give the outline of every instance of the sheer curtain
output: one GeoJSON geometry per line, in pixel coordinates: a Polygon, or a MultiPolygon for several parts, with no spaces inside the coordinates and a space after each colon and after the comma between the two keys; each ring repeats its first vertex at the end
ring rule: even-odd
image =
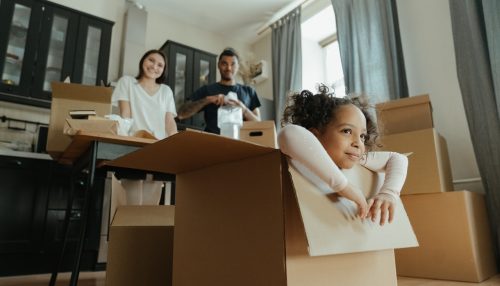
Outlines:
{"type": "MultiPolygon", "coordinates": [[[[301,90],[302,72],[301,25],[301,19],[300,14],[301,10],[300,6],[276,22],[271,26],[272,32],[272,60],[273,82],[273,90],[275,106],[275,111],[276,123],[280,122],[287,99],[287,97],[290,91],[297,91],[301,90]]],[[[279,124],[277,124],[279,129],[279,124]]]]}
{"type": "Polygon", "coordinates": [[[500,3],[496,0],[481,0],[477,1],[459,0],[449,0],[452,23],[452,27],[459,83],[474,150],[486,195],[487,204],[495,242],[497,249],[496,253],[497,261],[500,262],[498,249],[500,249],[500,119],[500,19],[500,3]]]}
{"type": "Polygon", "coordinates": [[[399,27],[395,0],[331,0],[336,17],[337,33],[347,93],[366,93],[374,103],[400,98],[408,97],[408,91],[402,50],[399,32],[399,27]]]}

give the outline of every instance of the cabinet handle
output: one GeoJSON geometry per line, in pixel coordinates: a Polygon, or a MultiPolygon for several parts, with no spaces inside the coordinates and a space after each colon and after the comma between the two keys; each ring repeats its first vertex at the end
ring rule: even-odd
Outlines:
{"type": "Polygon", "coordinates": [[[18,167],[21,166],[22,166],[22,161],[15,159],[11,161],[10,160],[10,164],[18,167]]]}

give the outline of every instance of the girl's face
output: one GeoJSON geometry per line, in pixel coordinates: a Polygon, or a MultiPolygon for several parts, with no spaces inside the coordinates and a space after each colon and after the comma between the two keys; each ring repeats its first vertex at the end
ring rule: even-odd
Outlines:
{"type": "Polygon", "coordinates": [[[160,54],[154,53],[152,53],[147,56],[144,60],[142,65],[143,73],[143,77],[149,78],[151,79],[155,79],[159,78],[162,74],[164,70],[165,66],[165,62],[163,58],[160,54]]]}
{"type": "Polygon", "coordinates": [[[361,158],[365,152],[365,147],[364,142],[367,134],[366,119],[364,115],[360,109],[354,105],[350,104],[348,105],[340,106],[336,112],[335,120],[332,120],[326,127],[324,132],[322,133],[315,129],[311,130],[316,136],[324,147],[329,155],[339,168],[344,169],[352,168],[361,158]]]}

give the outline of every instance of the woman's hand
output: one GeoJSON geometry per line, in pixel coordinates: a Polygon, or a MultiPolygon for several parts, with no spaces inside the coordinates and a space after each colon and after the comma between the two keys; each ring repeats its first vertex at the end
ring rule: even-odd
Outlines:
{"type": "Polygon", "coordinates": [[[374,223],[379,215],[380,219],[379,223],[382,227],[386,222],[391,223],[393,220],[395,211],[396,203],[396,199],[392,196],[388,194],[383,193],[379,193],[372,198],[368,200],[368,211],[367,218],[371,219],[374,223]]]}
{"type": "Polygon", "coordinates": [[[363,196],[361,191],[358,191],[354,189],[352,185],[347,185],[345,188],[337,192],[338,194],[339,195],[347,199],[352,201],[357,205],[358,209],[358,216],[362,219],[366,217],[369,209],[368,204],[364,196],[363,196]]]}

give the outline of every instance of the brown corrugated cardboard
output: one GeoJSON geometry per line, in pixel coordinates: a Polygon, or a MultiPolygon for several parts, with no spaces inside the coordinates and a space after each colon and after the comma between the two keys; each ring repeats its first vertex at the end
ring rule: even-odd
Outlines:
{"type": "Polygon", "coordinates": [[[396,262],[398,275],[403,276],[474,282],[480,282],[496,274],[496,268],[490,228],[483,195],[467,191],[455,191],[453,192],[402,196],[403,203],[407,211],[420,244],[420,248],[404,249],[396,249],[396,262]]]}
{"type": "Polygon", "coordinates": [[[106,286],[168,285],[172,285],[172,270],[174,219],[174,206],[123,206],[118,208],[110,229],[108,256],[106,271],[106,286]]]}
{"type": "Polygon", "coordinates": [[[240,134],[239,136],[240,140],[251,142],[265,146],[273,148],[277,148],[277,143],[276,130],[275,126],[274,121],[270,120],[271,121],[244,121],[242,126],[240,130],[240,134]]]}
{"type": "MultiPolygon", "coordinates": [[[[381,232],[388,231],[387,236],[415,237],[404,229],[397,229],[397,236],[388,228],[376,226],[368,222],[362,224],[358,221],[354,225],[363,235],[357,235],[365,239],[356,251],[367,251],[354,254],[331,255],[333,251],[320,246],[315,248],[315,258],[304,254],[308,252],[305,243],[297,244],[291,238],[290,234],[295,229],[305,242],[307,237],[321,236],[320,229],[304,227],[303,212],[299,207],[300,199],[296,195],[285,158],[279,150],[211,134],[185,131],[108,163],[109,165],[176,174],[176,228],[174,236],[174,254],[173,285],[249,285],[302,285],[300,281],[308,280],[314,285],[331,285],[332,281],[345,281],[345,285],[388,285],[397,285],[392,254],[392,245],[384,247],[369,243],[373,235],[366,229],[377,228],[381,232]],[[349,269],[339,267],[343,272],[333,270],[320,273],[307,267],[310,262],[319,266],[348,264],[357,266],[349,269]],[[373,281],[375,276],[381,281],[373,281]],[[365,244],[372,244],[368,249],[365,244]]],[[[346,216],[340,216],[339,221],[327,221],[326,228],[330,229],[359,220],[346,216]]],[[[318,220],[324,219],[324,200],[330,201],[329,197],[321,197],[317,209],[318,220]]],[[[342,234],[328,239],[341,243],[350,240],[342,234]]],[[[410,239],[404,242],[408,246],[415,246],[417,241],[410,239]]],[[[401,215],[396,219],[408,222],[406,215],[401,215]]]]}
{"type": "Polygon", "coordinates": [[[95,132],[103,134],[108,134],[117,135],[118,122],[114,120],[104,119],[95,120],[91,119],[92,120],[86,119],[66,119],[66,123],[63,128],[63,134],[70,135],[74,135],[81,131],[91,132],[95,132]]]}
{"type": "Polygon", "coordinates": [[[450,162],[449,160],[446,141],[434,128],[389,135],[385,135],[380,139],[383,145],[382,149],[402,153],[413,153],[407,158],[409,159],[408,174],[402,191],[402,195],[422,193],[431,193],[449,191],[453,190],[450,162]]]}
{"type": "Polygon", "coordinates": [[[67,119],[70,118],[69,111],[74,110],[95,110],[98,116],[103,116],[111,113],[111,101],[112,89],[108,87],[89,86],[78,84],[52,82],[52,95],[51,110],[46,151],[56,160],[71,142],[71,138],[67,135],[63,134],[63,129],[67,119]]]}
{"type": "Polygon", "coordinates": [[[431,103],[428,95],[421,95],[380,103],[376,105],[378,124],[382,134],[392,134],[417,130],[424,129],[433,128],[432,109],[431,103]]]}

